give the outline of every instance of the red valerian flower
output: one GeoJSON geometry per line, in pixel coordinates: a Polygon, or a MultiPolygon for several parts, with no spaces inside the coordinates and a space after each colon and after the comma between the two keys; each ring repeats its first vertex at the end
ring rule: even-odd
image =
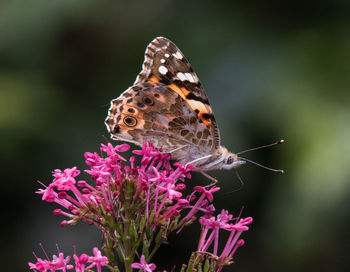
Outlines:
{"type": "MultiPolygon", "coordinates": [[[[111,271],[120,271],[116,262],[116,254],[129,272],[132,267],[147,272],[151,272],[156,269],[156,265],[152,263],[148,264],[145,259],[150,260],[162,243],[166,243],[170,233],[174,231],[178,233],[186,226],[196,221],[199,213],[202,227],[198,249],[192,255],[188,265],[199,271],[220,272],[223,266],[231,264],[233,256],[237,249],[245,243],[239,238],[242,233],[248,230],[248,225],[252,223],[252,218],[238,219],[234,222],[233,216],[223,209],[217,217],[213,216],[215,209],[212,203],[214,199],[213,194],[221,188],[214,186],[195,186],[186,193],[187,179],[191,177],[190,172],[194,167],[192,164],[184,165],[178,162],[171,164],[170,159],[170,154],[164,154],[159,151],[150,143],[143,143],[141,150],[132,150],[135,155],[127,159],[120,154],[130,149],[130,145],[125,144],[114,146],[109,143],[107,145],[101,144],[100,153],[86,152],[84,156],[88,169],[83,171],[91,177],[91,182],[79,179],[80,171],[75,167],[60,170],[56,169],[53,173],[54,180],[43,189],[39,189],[37,193],[42,195],[42,200],[56,203],[62,207],[54,210],[54,215],[62,215],[66,218],[61,221],[61,226],[73,225],[80,221],[84,221],[99,228],[102,232],[104,239],[103,249],[109,260],[97,248],[93,249],[93,256],[73,254],[76,272],[83,272],[94,268],[99,272],[106,264],[111,271]],[[219,237],[222,230],[230,233],[223,250],[219,250],[219,237]],[[134,262],[135,258],[141,250],[143,254],[140,258],[140,262],[134,262]],[[209,270],[202,268],[209,263],[209,270]]],[[[37,271],[65,271],[74,267],[69,264],[70,258],[59,252],[58,256],[54,255],[52,259],[37,259],[36,263],[29,263],[30,268],[37,271]]]]}
{"type": "Polygon", "coordinates": [[[146,260],[144,255],[143,254],[140,258],[140,263],[138,263],[136,262],[132,264],[132,268],[144,270],[142,271],[146,272],[151,272],[156,269],[156,265],[153,263],[147,264],[146,260]]]}
{"type": "MultiPolygon", "coordinates": [[[[161,244],[166,242],[166,237],[176,229],[178,233],[182,228],[195,221],[197,213],[211,215],[215,208],[209,203],[213,201],[213,193],[219,190],[219,186],[208,189],[198,186],[187,194],[184,193],[186,188],[186,178],[190,178],[190,171],[195,167],[191,164],[183,165],[177,162],[172,165],[170,161],[171,156],[160,152],[150,143],[144,143],[141,150],[133,150],[134,155],[127,160],[120,153],[127,151],[130,147],[126,144],[114,146],[110,144],[100,146],[101,154],[86,152],[84,156],[88,169],[83,172],[91,176],[92,182],[79,179],[80,172],[76,167],[53,171],[54,180],[45,189],[38,189],[37,193],[42,195],[42,199],[47,202],[54,202],[60,205],[63,209],[55,209],[53,214],[67,217],[61,222],[61,226],[73,225],[80,221],[84,221],[101,229],[106,243],[111,247],[106,249],[117,253],[120,259],[125,262],[133,261],[140,246],[154,246],[157,250],[161,244]]],[[[81,270],[89,268],[79,257],[73,256],[81,270]]],[[[146,251],[152,255],[156,252],[148,249],[146,251]]],[[[95,263],[96,269],[100,269],[99,263],[95,263]]]]}
{"type": "Polygon", "coordinates": [[[108,261],[107,257],[103,256],[100,251],[96,248],[93,249],[94,255],[89,257],[87,254],[82,254],[79,258],[75,253],[73,256],[75,263],[75,267],[69,264],[71,258],[70,256],[64,257],[64,254],[57,248],[58,252],[58,256],[53,255],[52,259],[49,259],[43,247],[41,247],[46,257],[45,261],[44,259],[39,258],[34,255],[37,260],[35,263],[30,262],[28,263],[29,267],[35,271],[45,272],[48,271],[52,272],[57,271],[61,271],[66,272],[64,271],[70,270],[74,268],[76,272],[85,272],[87,268],[88,270],[96,266],[98,272],[102,272],[101,267],[107,265],[108,261]],[[85,268],[86,263],[90,263],[90,265],[85,268]]]}
{"type": "Polygon", "coordinates": [[[129,150],[129,146],[125,144],[114,147],[110,144],[101,146],[101,151],[106,153],[107,157],[102,157],[96,153],[85,152],[86,165],[90,166],[90,170],[85,170],[97,184],[91,185],[84,180],[76,180],[80,172],[76,167],[53,171],[54,180],[44,189],[40,189],[36,192],[42,195],[42,199],[47,202],[55,202],[67,210],[56,209],[53,214],[66,216],[69,220],[63,220],[61,225],[74,224],[79,220],[86,221],[90,224],[99,225],[106,213],[117,219],[120,208],[125,200],[125,190],[128,184],[133,184],[134,188],[131,205],[137,205],[142,204],[136,212],[148,218],[154,213],[153,225],[175,218],[183,211],[188,210],[183,219],[182,225],[192,221],[195,214],[199,211],[207,212],[214,209],[209,208],[207,199],[211,202],[213,198],[212,194],[221,188],[215,187],[208,190],[198,186],[194,188],[194,193],[202,193],[196,202],[191,204],[196,199],[192,194],[184,197],[182,192],[187,186],[182,183],[194,166],[190,164],[186,166],[174,162],[175,169],[171,167],[169,154],[162,154],[149,143],[142,146],[142,150],[134,150],[133,154],[142,155],[141,166],[137,166],[135,156],[129,159],[130,165],[125,165],[126,159],[117,153],[129,150]]]}
{"type": "Polygon", "coordinates": [[[202,216],[199,220],[202,226],[202,231],[201,236],[198,247],[198,252],[209,252],[209,248],[212,246],[211,254],[217,257],[217,272],[220,272],[223,266],[232,263],[232,258],[237,249],[244,244],[244,240],[238,240],[241,234],[249,229],[248,226],[252,223],[253,219],[250,217],[238,219],[236,223],[230,223],[234,217],[225,210],[222,210],[220,214],[216,218],[214,217],[202,216]],[[229,238],[227,240],[223,250],[222,249],[221,255],[218,251],[220,230],[224,230],[230,232],[229,238]]]}

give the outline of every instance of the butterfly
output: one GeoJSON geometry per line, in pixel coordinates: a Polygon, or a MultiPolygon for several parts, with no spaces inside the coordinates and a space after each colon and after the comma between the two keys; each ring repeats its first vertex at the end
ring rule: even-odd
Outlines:
{"type": "Polygon", "coordinates": [[[246,162],[221,145],[219,129],[209,102],[202,85],[187,59],[175,44],[166,38],[157,36],[146,48],[142,70],[138,75],[134,84],[125,91],[117,98],[112,100],[105,123],[112,138],[140,145],[145,142],[150,142],[164,153],[171,153],[172,158],[184,164],[192,163],[196,166],[195,170],[200,172],[207,177],[215,181],[217,181],[205,172],[212,170],[236,168],[246,162]]]}

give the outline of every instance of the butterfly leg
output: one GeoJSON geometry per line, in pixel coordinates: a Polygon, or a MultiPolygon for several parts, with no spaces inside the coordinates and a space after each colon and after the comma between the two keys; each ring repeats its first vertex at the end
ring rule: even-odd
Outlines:
{"type": "MultiPolygon", "coordinates": [[[[205,187],[205,188],[210,187],[214,185],[219,181],[205,172],[204,171],[200,171],[201,174],[207,178],[212,181],[212,183],[206,186],[205,187]]],[[[206,155],[208,156],[201,157],[194,160],[186,164],[186,166],[189,164],[197,162],[201,160],[207,159],[211,157],[213,155],[206,155]]]]}
{"type": "Polygon", "coordinates": [[[171,153],[170,154],[182,149],[188,146],[189,145],[185,145],[178,147],[170,151],[167,151],[167,153],[171,153]]]}
{"type": "Polygon", "coordinates": [[[200,173],[207,178],[212,181],[212,183],[204,187],[210,187],[216,184],[218,181],[217,179],[211,176],[205,172],[201,171],[200,173]]]}
{"type": "Polygon", "coordinates": [[[198,161],[210,158],[212,155],[206,155],[208,156],[201,157],[191,161],[187,163],[186,163],[185,167],[186,166],[190,164],[193,164],[198,161]]]}

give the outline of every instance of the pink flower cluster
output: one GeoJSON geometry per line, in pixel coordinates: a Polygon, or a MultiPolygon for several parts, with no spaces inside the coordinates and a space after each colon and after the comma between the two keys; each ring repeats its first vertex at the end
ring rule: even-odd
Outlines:
{"type": "Polygon", "coordinates": [[[28,262],[29,267],[35,271],[45,272],[48,271],[52,272],[57,271],[62,271],[64,272],[75,268],[75,272],[83,272],[89,269],[96,267],[96,272],[102,272],[101,268],[109,263],[107,257],[103,256],[102,255],[99,249],[95,247],[93,250],[93,256],[89,256],[86,254],[81,254],[80,257],[75,253],[73,256],[75,262],[75,266],[69,264],[71,258],[70,256],[64,257],[64,254],[58,250],[59,254],[57,255],[59,256],[53,255],[52,259],[49,259],[44,249],[42,248],[46,256],[46,259],[42,259],[35,256],[37,260],[35,263],[28,262]]]}
{"type": "Polygon", "coordinates": [[[242,219],[236,219],[236,223],[229,223],[234,217],[225,210],[222,210],[220,214],[215,218],[214,216],[210,217],[202,216],[199,220],[202,226],[201,238],[199,242],[198,249],[199,252],[209,252],[209,249],[212,245],[212,253],[214,256],[218,256],[218,261],[217,265],[219,268],[215,271],[220,272],[223,266],[231,263],[233,255],[240,246],[244,245],[244,240],[242,239],[238,240],[241,234],[249,229],[248,226],[252,223],[253,219],[249,217],[242,219]],[[226,244],[220,255],[218,251],[219,237],[220,230],[225,230],[230,232],[229,238],[227,239],[226,244]]]}
{"type": "MultiPolygon", "coordinates": [[[[47,202],[54,202],[60,205],[64,209],[54,209],[54,215],[64,215],[67,219],[61,221],[61,226],[72,225],[80,221],[84,221],[101,229],[104,236],[104,250],[107,256],[113,256],[110,260],[109,267],[118,267],[114,257],[116,254],[127,269],[136,268],[147,272],[151,272],[157,268],[153,263],[147,264],[146,259],[150,260],[162,243],[166,242],[167,236],[174,231],[180,232],[182,228],[196,220],[199,212],[201,215],[199,221],[202,226],[198,250],[194,255],[194,259],[189,261],[198,270],[202,269],[202,265],[207,259],[211,266],[211,271],[221,272],[222,267],[232,263],[232,258],[237,248],[243,245],[244,241],[239,239],[242,232],[246,231],[253,218],[237,219],[236,223],[232,223],[233,217],[224,210],[214,218],[213,194],[221,188],[214,186],[209,187],[195,186],[187,195],[183,192],[186,188],[185,179],[191,177],[190,171],[195,167],[191,164],[183,165],[177,162],[171,165],[170,160],[170,154],[161,153],[150,143],[143,143],[141,150],[132,150],[133,155],[127,160],[120,154],[129,150],[130,146],[126,144],[114,146],[109,143],[100,147],[100,154],[87,152],[83,155],[89,168],[84,172],[91,176],[92,182],[87,182],[78,178],[80,172],[76,167],[53,171],[53,181],[43,189],[39,189],[37,193],[42,195],[42,199],[47,202]],[[219,254],[219,235],[222,230],[230,232],[229,237],[223,249],[219,254]],[[146,254],[141,256],[139,263],[133,261],[139,250],[146,254]]],[[[54,255],[53,260],[43,260],[37,257],[37,263],[29,263],[31,269],[35,269],[39,271],[52,271],[74,269],[69,263],[70,257],[64,258],[63,253],[59,253],[58,257],[54,255]]],[[[108,261],[98,249],[94,249],[94,257],[90,257],[83,253],[80,257],[74,254],[75,266],[76,271],[81,272],[95,266],[98,272],[108,261]]]]}
{"type": "Polygon", "coordinates": [[[81,173],[76,167],[68,168],[63,171],[57,169],[53,173],[54,179],[51,184],[44,189],[39,189],[37,193],[42,194],[42,200],[49,202],[55,202],[64,207],[65,211],[58,209],[54,210],[54,215],[64,215],[70,219],[61,222],[62,226],[75,223],[79,220],[87,221],[88,223],[100,225],[105,215],[112,216],[118,219],[120,207],[125,205],[125,196],[128,186],[132,183],[133,194],[129,205],[138,207],[137,213],[141,213],[148,220],[152,214],[154,225],[167,221],[180,215],[181,211],[187,209],[189,210],[182,223],[183,225],[194,220],[197,212],[211,213],[214,209],[209,203],[213,200],[212,193],[221,188],[215,187],[208,190],[198,186],[194,188],[194,193],[184,197],[182,191],[187,187],[184,183],[184,178],[190,178],[190,171],[195,167],[191,164],[186,166],[174,162],[175,169],[170,166],[170,154],[163,154],[153,147],[151,143],[145,143],[140,150],[134,150],[133,154],[142,156],[140,166],[136,166],[136,159],[133,155],[128,161],[118,153],[126,152],[130,147],[126,144],[115,146],[110,144],[101,146],[101,151],[106,154],[105,158],[96,153],[85,152],[86,165],[90,166],[90,170],[85,170],[95,181],[95,185],[91,185],[85,181],[75,179],[81,173]],[[195,192],[201,194],[196,202],[195,192]]]}

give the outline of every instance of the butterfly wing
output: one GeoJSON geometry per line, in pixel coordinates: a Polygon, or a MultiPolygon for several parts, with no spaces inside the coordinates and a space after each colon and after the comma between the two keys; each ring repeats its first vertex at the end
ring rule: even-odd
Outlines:
{"type": "Polygon", "coordinates": [[[159,82],[164,84],[177,93],[188,105],[195,113],[198,117],[207,127],[213,140],[212,150],[217,149],[220,145],[220,133],[212,110],[207,97],[201,84],[197,76],[194,72],[189,62],[175,44],[163,37],[156,37],[147,47],[145,53],[145,59],[140,74],[138,75],[134,84],[137,84],[145,82],[159,82]]]}
{"type": "Polygon", "coordinates": [[[207,154],[213,145],[213,139],[210,131],[185,100],[176,92],[163,83],[157,82],[142,82],[131,87],[123,93],[118,98],[111,101],[111,106],[109,110],[109,114],[105,122],[109,131],[113,138],[134,143],[140,145],[146,141],[152,142],[155,146],[161,148],[165,152],[173,152],[172,157],[184,163],[207,154]]]}

